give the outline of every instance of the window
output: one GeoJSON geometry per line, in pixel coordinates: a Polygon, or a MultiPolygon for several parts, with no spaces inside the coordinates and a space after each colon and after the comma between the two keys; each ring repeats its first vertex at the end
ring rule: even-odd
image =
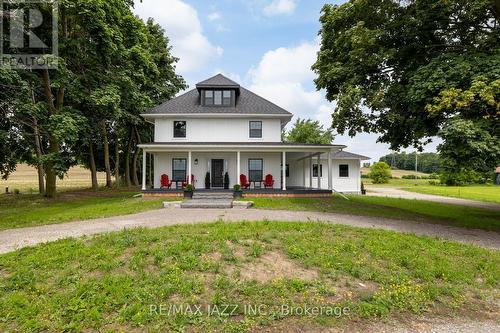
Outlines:
{"type": "Polygon", "coordinates": [[[349,166],[346,164],[343,164],[339,165],[339,177],[349,177],[349,166]]]}
{"type": "Polygon", "coordinates": [[[203,98],[202,105],[209,106],[231,106],[232,104],[232,100],[233,92],[230,90],[204,90],[203,94],[203,98]]]}
{"type": "Polygon", "coordinates": [[[186,138],[186,121],[174,121],[174,138],[186,138]]]}
{"type": "MultiPolygon", "coordinates": [[[[313,177],[318,177],[318,168],[318,164],[313,164],[313,177]]],[[[323,177],[322,172],[322,164],[320,164],[319,171],[320,176],[319,177],[323,177]]]]}
{"type": "Polygon", "coordinates": [[[250,138],[262,138],[262,122],[260,121],[250,121],[249,126],[249,134],[250,138]]]}
{"type": "Polygon", "coordinates": [[[226,90],[224,91],[223,92],[223,105],[226,106],[230,106],[231,104],[231,91],[226,90]]]}
{"type": "Polygon", "coordinates": [[[214,91],[214,105],[222,105],[222,91],[214,91]]]}
{"type": "Polygon", "coordinates": [[[261,159],[249,159],[248,161],[249,181],[262,181],[263,179],[263,160],[261,159]]]}
{"type": "Polygon", "coordinates": [[[177,159],[174,158],[172,161],[172,180],[177,181],[181,181],[186,179],[186,169],[187,163],[185,158],[177,159]]]}
{"type": "Polygon", "coordinates": [[[215,93],[211,90],[205,90],[204,92],[205,96],[204,105],[212,105],[214,104],[214,100],[213,93],[215,93]]]}

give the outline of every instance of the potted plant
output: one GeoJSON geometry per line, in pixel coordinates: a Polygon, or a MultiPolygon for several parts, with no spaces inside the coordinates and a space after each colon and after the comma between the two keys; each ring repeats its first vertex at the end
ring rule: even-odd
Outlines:
{"type": "Polygon", "coordinates": [[[365,183],[361,182],[361,193],[362,195],[366,195],[366,190],[364,186],[364,184],[365,183]]]}
{"type": "Polygon", "coordinates": [[[241,185],[237,184],[236,183],[233,187],[234,192],[233,195],[234,198],[242,198],[242,194],[241,185]]]}
{"type": "Polygon", "coordinates": [[[211,173],[207,172],[205,178],[205,189],[210,189],[210,174],[211,173]]]}
{"type": "Polygon", "coordinates": [[[184,197],[187,198],[192,198],[193,194],[193,185],[191,184],[189,184],[185,186],[184,191],[184,197]]]}
{"type": "Polygon", "coordinates": [[[229,189],[229,180],[230,182],[228,172],[226,172],[224,176],[224,189],[229,189]]]}

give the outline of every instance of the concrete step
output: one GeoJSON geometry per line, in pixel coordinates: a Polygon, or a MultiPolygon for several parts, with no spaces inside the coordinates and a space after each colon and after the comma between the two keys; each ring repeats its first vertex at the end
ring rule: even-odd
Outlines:
{"type": "Polygon", "coordinates": [[[193,199],[200,200],[231,200],[233,199],[233,195],[219,195],[205,196],[197,195],[193,194],[193,199]]]}
{"type": "Polygon", "coordinates": [[[224,200],[220,199],[212,200],[208,200],[194,199],[182,203],[180,208],[231,208],[233,207],[232,200],[224,200]]]}
{"type": "Polygon", "coordinates": [[[193,199],[232,199],[233,197],[233,193],[231,192],[194,192],[193,195],[193,199]]]}

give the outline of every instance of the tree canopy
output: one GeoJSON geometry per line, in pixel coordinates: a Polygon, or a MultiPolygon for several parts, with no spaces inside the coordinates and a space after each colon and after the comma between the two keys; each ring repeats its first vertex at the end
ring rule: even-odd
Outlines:
{"type": "MultiPolygon", "coordinates": [[[[133,0],[60,0],[59,5],[60,16],[58,21],[59,47],[58,69],[0,68],[0,83],[2,87],[0,109],[4,118],[0,125],[0,143],[8,145],[10,153],[0,150],[0,173],[5,177],[15,169],[15,164],[23,162],[36,166],[39,171],[39,189],[51,198],[56,193],[56,177],[63,177],[71,165],[81,164],[91,169],[93,187],[97,190],[96,171],[106,171],[106,185],[111,186],[113,173],[119,186],[121,176],[125,178],[127,184],[137,184],[139,142],[151,140],[152,129],[139,115],[155,104],[170,98],[186,87],[184,79],[175,72],[176,58],[171,56],[169,42],[162,28],[151,20],[146,23],[132,13],[133,0]]],[[[40,2],[38,10],[52,10],[40,2]]]]}
{"type": "Polygon", "coordinates": [[[314,121],[309,119],[304,119],[298,118],[291,129],[286,133],[284,133],[284,141],[291,143],[318,144],[330,144],[333,140],[332,129],[324,129],[322,125],[318,121],[314,121]]]}
{"type": "Polygon", "coordinates": [[[446,127],[451,130],[452,119],[459,118],[477,123],[499,142],[500,96],[498,89],[500,76],[500,32],[499,28],[500,4],[498,0],[410,0],[406,1],[386,0],[351,0],[341,5],[324,5],[321,18],[321,48],[313,68],[317,75],[316,83],[317,89],[325,89],[328,100],[337,102],[333,115],[333,127],[341,133],[347,132],[352,136],[359,132],[380,133],[379,141],[389,143],[393,150],[410,146],[421,147],[433,136],[447,137],[441,130],[446,127]]]}

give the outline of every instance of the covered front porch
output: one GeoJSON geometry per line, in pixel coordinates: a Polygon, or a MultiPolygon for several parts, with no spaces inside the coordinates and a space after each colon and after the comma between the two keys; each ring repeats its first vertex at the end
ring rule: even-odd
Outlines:
{"type": "Polygon", "coordinates": [[[240,185],[244,196],[277,196],[285,194],[292,196],[303,196],[325,194],[331,194],[334,185],[331,173],[332,167],[332,153],[344,147],[337,145],[311,145],[255,142],[255,143],[156,143],[139,145],[143,150],[143,160],[142,189],[145,194],[157,196],[166,195],[176,195],[182,192],[186,185],[191,184],[195,191],[233,189],[234,185],[240,185]],[[145,169],[149,154],[153,156],[153,183],[147,186],[145,169]],[[321,155],[327,156],[327,164],[323,169],[320,160],[321,155]],[[328,186],[322,186],[322,180],[325,176],[328,180],[328,186]],[[167,187],[162,180],[168,177],[169,183],[167,187]]]}

